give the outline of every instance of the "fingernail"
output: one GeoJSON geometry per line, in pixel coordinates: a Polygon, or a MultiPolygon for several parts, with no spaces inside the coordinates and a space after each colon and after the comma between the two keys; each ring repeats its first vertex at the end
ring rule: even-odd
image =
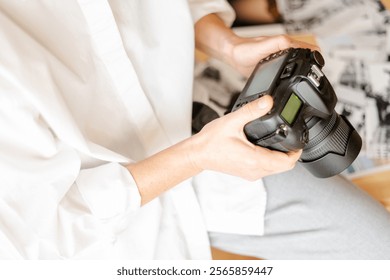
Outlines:
{"type": "Polygon", "coordinates": [[[264,98],[260,98],[258,103],[258,107],[261,109],[263,109],[267,108],[268,104],[267,100],[264,98]]]}

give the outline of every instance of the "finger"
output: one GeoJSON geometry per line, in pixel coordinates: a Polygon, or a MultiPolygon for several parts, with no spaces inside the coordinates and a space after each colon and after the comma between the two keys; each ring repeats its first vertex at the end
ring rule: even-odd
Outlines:
{"type": "Polygon", "coordinates": [[[290,47],[295,48],[304,48],[311,49],[313,51],[318,51],[320,52],[321,50],[319,46],[309,43],[302,41],[296,40],[292,40],[290,46],[290,47]]]}
{"type": "Polygon", "coordinates": [[[294,39],[291,37],[287,35],[282,35],[273,37],[272,38],[274,42],[273,43],[277,44],[278,48],[278,50],[282,50],[290,48],[308,48],[308,49],[320,51],[320,49],[317,45],[313,44],[303,41],[294,39]]]}
{"type": "Polygon", "coordinates": [[[238,125],[242,126],[253,120],[254,120],[268,113],[272,107],[273,103],[273,100],[271,96],[267,95],[249,103],[242,107],[238,110],[230,114],[231,116],[235,121],[238,125]]]}
{"type": "Polygon", "coordinates": [[[294,161],[298,161],[302,154],[302,150],[297,150],[299,151],[291,151],[286,154],[294,161]]]}
{"type": "Polygon", "coordinates": [[[288,153],[272,150],[265,148],[259,147],[257,146],[256,148],[259,154],[259,159],[261,159],[261,165],[263,168],[263,170],[270,174],[280,173],[285,171],[290,170],[295,166],[301,154],[301,150],[294,152],[286,152],[288,153]]]}

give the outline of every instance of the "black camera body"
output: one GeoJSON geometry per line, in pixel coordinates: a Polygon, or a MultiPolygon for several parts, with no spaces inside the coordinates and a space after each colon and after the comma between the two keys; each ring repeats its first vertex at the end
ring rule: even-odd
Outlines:
{"type": "Polygon", "coordinates": [[[274,100],[274,105],[270,112],[264,116],[245,124],[244,131],[249,141],[257,145],[284,152],[304,149],[300,161],[313,175],[324,178],[338,174],[349,166],[360,152],[362,142],[360,136],[345,117],[337,114],[334,109],[337,102],[337,97],[329,81],[321,70],[324,65],[324,60],[320,52],[299,48],[291,48],[273,54],[259,62],[231,110],[236,110],[248,103],[265,95],[271,95],[274,100]]]}

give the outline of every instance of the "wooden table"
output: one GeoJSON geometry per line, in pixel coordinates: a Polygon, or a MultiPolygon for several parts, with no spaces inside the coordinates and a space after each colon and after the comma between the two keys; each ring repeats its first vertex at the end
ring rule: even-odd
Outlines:
{"type": "Polygon", "coordinates": [[[384,172],[379,172],[369,175],[354,179],[351,180],[362,189],[381,203],[386,207],[386,209],[390,211],[390,171],[382,171],[384,172]]]}
{"type": "Polygon", "coordinates": [[[390,0],[382,0],[382,2],[386,8],[386,9],[390,9],[390,0]]]}

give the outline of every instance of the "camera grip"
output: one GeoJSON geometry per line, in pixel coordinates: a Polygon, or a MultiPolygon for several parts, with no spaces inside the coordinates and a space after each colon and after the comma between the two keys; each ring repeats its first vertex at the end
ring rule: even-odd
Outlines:
{"type": "Polygon", "coordinates": [[[269,130],[270,125],[265,125],[265,121],[260,118],[252,121],[248,123],[244,126],[244,132],[248,140],[254,144],[265,147],[269,147],[274,144],[282,141],[286,139],[287,133],[286,128],[282,125],[275,130],[269,130]]]}

